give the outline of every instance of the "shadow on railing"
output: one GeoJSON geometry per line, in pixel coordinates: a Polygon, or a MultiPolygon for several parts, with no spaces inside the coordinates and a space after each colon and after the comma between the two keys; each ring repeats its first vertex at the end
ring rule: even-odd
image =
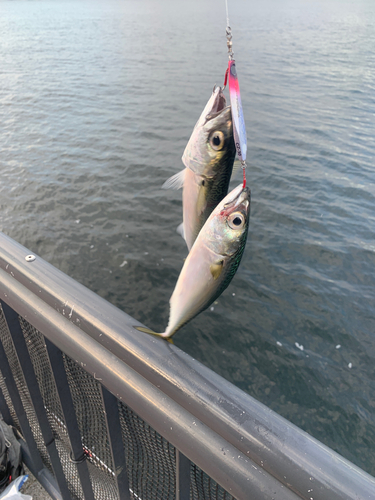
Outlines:
{"type": "Polygon", "coordinates": [[[0,232],[0,412],[7,423],[15,425],[23,436],[22,444],[25,463],[54,499],[115,499],[166,500],[211,499],[266,500],[277,499],[336,500],[340,499],[375,500],[375,479],[211,371],[174,346],[133,329],[139,323],[38,257],[33,258],[27,250],[0,232]]]}

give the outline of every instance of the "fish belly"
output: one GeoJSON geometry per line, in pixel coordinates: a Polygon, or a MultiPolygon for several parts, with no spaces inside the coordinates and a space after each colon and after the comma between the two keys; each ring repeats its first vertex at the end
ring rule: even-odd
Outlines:
{"type": "Polygon", "coordinates": [[[188,168],[186,168],[183,190],[183,223],[185,239],[189,250],[192,248],[195,240],[198,235],[202,225],[201,220],[201,215],[206,206],[204,197],[204,193],[202,193],[202,176],[196,174],[188,168]]]}
{"type": "Polygon", "coordinates": [[[214,279],[210,270],[211,265],[221,259],[222,257],[213,252],[207,247],[203,245],[194,246],[185,262],[173,293],[170,300],[170,316],[168,326],[164,336],[170,336],[174,333],[186,323],[210,305],[217,295],[217,291],[220,286],[220,280],[214,279]]]}

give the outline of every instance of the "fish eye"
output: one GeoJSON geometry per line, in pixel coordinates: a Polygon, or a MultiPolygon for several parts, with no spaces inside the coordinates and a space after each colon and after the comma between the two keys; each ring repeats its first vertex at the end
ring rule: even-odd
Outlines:
{"type": "Polygon", "coordinates": [[[245,220],[245,218],[243,214],[239,212],[236,212],[231,214],[228,218],[228,224],[230,228],[235,229],[240,229],[244,226],[245,220]]]}
{"type": "Polygon", "coordinates": [[[217,151],[221,150],[223,147],[225,138],[223,132],[219,131],[215,131],[211,134],[209,142],[212,148],[217,151]]]}

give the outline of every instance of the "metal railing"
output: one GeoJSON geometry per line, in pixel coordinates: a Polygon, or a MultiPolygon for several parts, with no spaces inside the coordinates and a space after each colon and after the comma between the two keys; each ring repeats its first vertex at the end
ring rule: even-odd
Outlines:
{"type": "Polygon", "coordinates": [[[22,442],[26,464],[55,499],[194,499],[282,500],[286,499],[327,500],[350,499],[375,500],[375,479],[169,343],[137,331],[133,327],[141,324],[38,257],[29,257],[31,252],[0,232],[0,411],[4,419],[18,428],[23,437],[22,442]]]}

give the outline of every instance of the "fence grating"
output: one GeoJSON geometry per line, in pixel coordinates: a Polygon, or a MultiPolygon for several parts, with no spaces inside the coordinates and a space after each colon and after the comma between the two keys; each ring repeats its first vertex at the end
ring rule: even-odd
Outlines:
{"type": "MultiPolygon", "coordinates": [[[[106,414],[103,404],[102,385],[73,360],[61,352],[63,364],[73,403],[73,408],[80,434],[83,453],[88,467],[93,496],[97,500],[110,500],[126,497],[125,492],[119,492],[106,421],[106,414]]],[[[121,435],[116,437],[122,440],[125,452],[124,459],[129,480],[129,497],[133,500],[174,500],[176,496],[176,449],[123,402],[116,400],[118,411],[121,435]]],[[[70,498],[74,500],[85,499],[76,463],[72,460],[70,440],[44,336],[22,317],[18,318],[41,394],[48,419],[68,487],[70,498]]],[[[53,472],[50,456],[44,443],[43,436],[25,378],[28,374],[24,373],[19,361],[10,330],[0,305],[0,340],[3,346],[39,452],[45,467],[53,472]]],[[[235,499],[192,462],[190,465],[190,491],[189,498],[193,500],[233,500],[235,499]]],[[[21,427],[5,381],[0,369],[0,386],[15,426],[22,433],[21,427]]]]}

